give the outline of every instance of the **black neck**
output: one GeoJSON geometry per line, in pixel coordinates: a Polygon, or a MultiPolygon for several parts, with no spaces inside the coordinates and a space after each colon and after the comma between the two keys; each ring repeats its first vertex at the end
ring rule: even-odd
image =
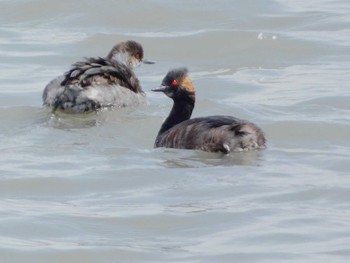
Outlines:
{"type": "Polygon", "coordinates": [[[186,100],[174,100],[174,103],[171,111],[169,115],[162,125],[160,130],[158,134],[159,135],[163,133],[174,126],[186,120],[190,119],[194,106],[195,102],[193,99],[189,98],[186,100]]]}

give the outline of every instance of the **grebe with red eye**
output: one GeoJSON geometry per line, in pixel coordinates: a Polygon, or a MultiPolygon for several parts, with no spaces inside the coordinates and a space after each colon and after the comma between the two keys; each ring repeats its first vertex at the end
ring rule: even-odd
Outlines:
{"type": "Polygon", "coordinates": [[[71,69],[62,76],[56,78],[49,83],[45,88],[43,94],[43,105],[50,107],[56,112],[57,109],[75,113],[92,111],[100,108],[112,106],[118,107],[133,106],[147,103],[147,100],[133,69],[143,63],[150,64],[154,63],[143,59],[143,50],[142,45],[134,41],[126,41],[115,45],[109,53],[106,58],[87,58],[83,61],[76,62],[72,65],[71,69]]]}
{"type": "Polygon", "coordinates": [[[159,131],[155,141],[154,147],[163,147],[185,149],[197,149],[212,152],[221,152],[226,154],[232,151],[239,151],[256,150],[265,148],[265,138],[263,133],[260,128],[253,123],[230,116],[213,116],[190,119],[195,103],[195,88],[186,68],[180,68],[169,71],[162,81],[161,87],[157,89],[153,89],[153,91],[165,93],[168,97],[172,98],[174,103],[169,115],[162,125],[159,131]]]}

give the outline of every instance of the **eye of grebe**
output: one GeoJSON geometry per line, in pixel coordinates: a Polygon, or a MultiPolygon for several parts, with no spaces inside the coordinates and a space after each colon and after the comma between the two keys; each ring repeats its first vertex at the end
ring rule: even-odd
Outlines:
{"type": "Polygon", "coordinates": [[[141,55],[138,53],[137,52],[134,56],[137,60],[141,60],[141,55]]]}
{"type": "Polygon", "coordinates": [[[171,86],[177,86],[178,84],[179,83],[175,80],[174,80],[171,82],[171,86]]]}

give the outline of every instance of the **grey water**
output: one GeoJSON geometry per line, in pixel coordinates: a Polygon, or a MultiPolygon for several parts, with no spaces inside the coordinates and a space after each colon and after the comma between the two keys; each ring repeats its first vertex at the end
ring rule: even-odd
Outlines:
{"type": "Polygon", "coordinates": [[[219,262],[350,262],[350,2],[346,0],[320,0],[298,1],[289,0],[149,1],[85,1],[0,0],[0,262],[219,262]],[[68,70],[71,64],[85,57],[106,55],[116,42],[132,39],[142,43],[147,58],[158,62],[153,65],[145,65],[135,70],[150,102],[147,106],[109,110],[83,115],[53,114],[42,106],[41,93],[50,80],[68,70]],[[158,86],[168,69],[187,65],[196,86],[197,100],[193,116],[230,115],[253,121],[263,129],[268,140],[268,147],[265,151],[237,153],[226,155],[187,150],[153,149],[153,142],[160,126],[170,110],[172,102],[165,95],[152,93],[151,89],[158,86]]]}

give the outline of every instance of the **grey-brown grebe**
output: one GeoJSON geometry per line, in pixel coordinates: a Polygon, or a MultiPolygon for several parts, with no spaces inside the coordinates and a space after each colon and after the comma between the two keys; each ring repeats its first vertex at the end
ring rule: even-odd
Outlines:
{"type": "Polygon", "coordinates": [[[134,41],[126,41],[118,44],[113,47],[106,58],[87,58],[72,65],[71,69],[62,76],[56,78],[49,83],[45,88],[43,94],[43,104],[55,110],[58,109],[68,112],[86,112],[98,109],[103,107],[114,106],[118,107],[131,106],[142,104],[146,104],[147,100],[133,69],[143,63],[152,64],[153,62],[143,60],[144,53],[141,44],[134,41]]]}
{"type": "Polygon", "coordinates": [[[190,119],[195,103],[195,88],[186,68],[180,68],[169,71],[163,80],[160,88],[152,90],[158,92],[164,92],[168,97],[172,98],[174,103],[171,111],[169,115],[162,125],[156,138],[154,147],[162,147],[186,149],[198,149],[203,151],[228,153],[231,151],[236,151],[255,150],[265,148],[265,138],[260,128],[253,123],[230,116],[213,116],[190,119]]]}

